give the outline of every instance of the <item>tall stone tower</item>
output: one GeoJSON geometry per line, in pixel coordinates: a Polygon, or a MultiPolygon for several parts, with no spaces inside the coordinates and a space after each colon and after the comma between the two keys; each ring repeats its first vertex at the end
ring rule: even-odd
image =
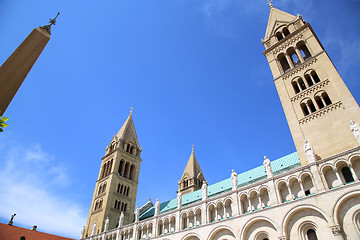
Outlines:
{"type": "Polygon", "coordinates": [[[120,214],[124,212],[124,224],[130,224],[134,219],[134,212],[137,192],[139,172],[141,161],[140,155],[142,150],[139,145],[132,117],[132,111],[118,133],[113,137],[110,143],[106,148],[105,156],[103,158],[96,183],[92,201],[86,226],[84,236],[82,237],[87,237],[104,231],[104,224],[106,219],[109,218],[108,229],[112,229],[118,226],[120,214]]]}
{"type": "Polygon", "coordinates": [[[193,192],[201,188],[203,181],[205,181],[203,174],[195,156],[194,152],[194,148],[192,148],[192,150],[191,154],[184,171],[180,180],[178,183],[178,192],[181,192],[182,194],[183,195],[188,193],[193,192]]]}
{"type": "Polygon", "coordinates": [[[274,78],[274,82],[278,92],[297,151],[299,155],[302,165],[309,164],[304,149],[304,139],[311,143],[317,160],[326,158],[358,146],[357,142],[349,129],[351,120],[360,123],[360,109],[329,57],[310,25],[304,21],[300,15],[295,16],[277,9],[270,4],[270,14],[267,26],[265,37],[262,41],[266,49],[263,53],[267,59],[274,78]]]}

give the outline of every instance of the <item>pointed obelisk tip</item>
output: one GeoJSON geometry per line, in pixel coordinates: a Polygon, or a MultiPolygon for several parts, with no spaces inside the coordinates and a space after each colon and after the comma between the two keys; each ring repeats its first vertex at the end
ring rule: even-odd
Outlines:
{"type": "Polygon", "coordinates": [[[194,152],[194,144],[192,144],[192,152],[194,152]]]}
{"type": "Polygon", "coordinates": [[[56,20],[60,13],[58,12],[56,16],[55,17],[55,18],[49,20],[49,24],[48,25],[40,26],[41,29],[45,29],[50,35],[51,33],[51,27],[52,25],[56,25],[56,20]]]}
{"type": "Polygon", "coordinates": [[[132,115],[133,109],[133,107],[131,107],[130,110],[130,115],[132,115]]]}
{"type": "Polygon", "coordinates": [[[266,0],[268,1],[267,6],[268,4],[270,9],[274,7],[271,3],[273,1],[271,0],[266,0]]]}

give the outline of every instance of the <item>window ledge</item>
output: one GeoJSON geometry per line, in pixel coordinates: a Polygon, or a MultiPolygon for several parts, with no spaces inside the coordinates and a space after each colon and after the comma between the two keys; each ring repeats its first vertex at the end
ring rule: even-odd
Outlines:
{"type": "Polygon", "coordinates": [[[315,57],[309,57],[306,61],[286,72],[282,77],[284,80],[288,78],[302,70],[308,67],[317,61],[317,58],[315,57]]]}
{"type": "Polygon", "coordinates": [[[342,103],[343,102],[339,101],[338,102],[331,104],[319,110],[318,110],[311,114],[299,120],[299,124],[303,124],[321,116],[331,111],[341,107],[342,103]]]}
{"type": "Polygon", "coordinates": [[[313,92],[323,87],[329,83],[329,80],[327,79],[323,81],[321,81],[310,87],[296,94],[294,97],[290,98],[291,102],[294,102],[298,100],[303,98],[313,92]]]}

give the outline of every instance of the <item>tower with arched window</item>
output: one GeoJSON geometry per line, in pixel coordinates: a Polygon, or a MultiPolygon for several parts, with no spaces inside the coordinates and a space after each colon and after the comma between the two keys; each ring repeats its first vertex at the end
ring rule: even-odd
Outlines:
{"type": "Polygon", "coordinates": [[[130,224],[134,219],[134,213],[136,198],[140,165],[141,161],[140,155],[142,150],[139,144],[136,133],[132,117],[132,112],[127,119],[117,134],[113,138],[110,143],[106,148],[105,156],[103,157],[98,177],[96,182],[95,189],[90,209],[85,232],[85,236],[90,236],[95,225],[94,234],[100,233],[104,231],[104,222],[109,217],[109,229],[118,227],[119,219],[122,211],[124,214],[124,224],[130,224]]]}
{"type": "Polygon", "coordinates": [[[192,148],[192,151],[189,159],[179,182],[178,183],[178,192],[181,192],[183,196],[184,195],[188,193],[194,192],[202,187],[203,181],[205,181],[202,171],[194,153],[194,148],[192,148]]]}
{"type": "Polygon", "coordinates": [[[297,151],[299,155],[302,165],[307,165],[308,161],[303,148],[305,139],[311,142],[314,149],[316,160],[323,159],[348,150],[359,145],[349,130],[349,120],[360,122],[360,110],[358,105],[340,76],[309,23],[305,22],[300,15],[295,16],[277,9],[270,4],[271,9],[265,36],[262,42],[266,49],[263,53],[267,59],[274,78],[274,82],[278,92],[297,151]]]}

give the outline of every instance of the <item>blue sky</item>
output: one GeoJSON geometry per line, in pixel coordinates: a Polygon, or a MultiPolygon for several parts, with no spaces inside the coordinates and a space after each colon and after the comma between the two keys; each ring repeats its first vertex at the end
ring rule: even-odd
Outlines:
{"type": "MultiPolygon", "coordinates": [[[[4,1],[0,2],[0,63],[1,65],[34,28],[45,24],[60,11],[57,24],[53,26],[51,39],[26,79],[6,112],[10,125],[0,137],[0,190],[5,197],[0,198],[0,221],[6,223],[12,213],[16,212],[15,225],[27,227],[37,224],[41,231],[77,238],[86,221],[99,168],[106,147],[128,117],[130,106],[134,107],[133,117],[140,144],[143,148],[137,201],[138,205],[144,204],[148,198],[165,201],[176,197],[177,185],[191,152],[191,145],[195,144],[195,153],[207,181],[212,184],[229,177],[232,169],[239,173],[261,165],[264,154],[273,160],[296,150],[293,143],[263,50],[261,39],[265,34],[269,11],[265,0],[202,0],[100,1],[86,0],[70,1],[18,0],[4,1]]],[[[310,23],[356,100],[360,101],[360,32],[360,0],[309,0],[280,0],[272,2],[276,7],[295,15],[299,13],[310,23]]]]}

